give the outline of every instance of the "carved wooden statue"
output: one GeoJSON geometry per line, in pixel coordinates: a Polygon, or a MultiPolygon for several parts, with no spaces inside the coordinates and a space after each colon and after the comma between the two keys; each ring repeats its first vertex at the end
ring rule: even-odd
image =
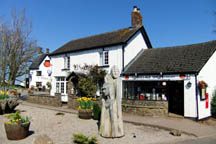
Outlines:
{"type": "Polygon", "coordinates": [[[103,87],[102,108],[100,126],[100,135],[104,137],[108,137],[112,138],[125,136],[124,135],[123,126],[122,113],[121,102],[121,98],[119,86],[120,82],[119,71],[117,67],[118,66],[113,66],[111,70],[111,74],[107,74],[105,78],[105,83],[103,86],[103,87]]]}

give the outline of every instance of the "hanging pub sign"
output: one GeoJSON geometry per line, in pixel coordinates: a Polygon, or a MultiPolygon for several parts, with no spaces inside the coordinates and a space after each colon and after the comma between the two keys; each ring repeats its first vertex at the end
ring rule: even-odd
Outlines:
{"type": "Polygon", "coordinates": [[[204,81],[199,81],[198,86],[200,94],[200,98],[201,100],[205,100],[206,98],[206,90],[208,86],[206,82],[204,81]]]}
{"type": "Polygon", "coordinates": [[[50,60],[45,60],[44,65],[46,67],[50,67],[51,65],[50,60]]]}

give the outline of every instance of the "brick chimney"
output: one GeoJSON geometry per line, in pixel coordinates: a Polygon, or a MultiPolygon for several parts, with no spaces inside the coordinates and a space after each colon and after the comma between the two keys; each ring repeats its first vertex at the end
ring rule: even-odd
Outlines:
{"type": "Polygon", "coordinates": [[[42,48],[43,47],[38,47],[38,54],[42,54],[43,53],[42,48]]]}
{"type": "Polygon", "coordinates": [[[46,48],[46,54],[49,54],[49,48],[46,48]]]}
{"type": "Polygon", "coordinates": [[[136,27],[142,25],[142,15],[140,14],[140,10],[141,9],[137,8],[137,6],[132,7],[134,8],[132,14],[132,27],[136,27]]]}

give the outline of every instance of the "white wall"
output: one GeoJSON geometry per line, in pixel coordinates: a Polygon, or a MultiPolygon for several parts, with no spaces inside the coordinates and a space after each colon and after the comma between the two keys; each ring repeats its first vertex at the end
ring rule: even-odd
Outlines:
{"type": "Polygon", "coordinates": [[[30,78],[30,82],[29,83],[31,88],[32,85],[36,87],[36,82],[42,82],[42,86],[46,86],[47,89],[47,87],[46,83],[49,82],[51,82],[51,76],[48,75],[47,71],[52,69],[50,68],[52,67],[45,67],[44,64],[45,60],[50,60],[50,59],[47,55],[44,60],[42,62],[39,67],[39,69],[34,70],[30,70],[30,76],[31,74],[30,78]],[[41,74],[43,75],[39,76],[36,75],[37,71],[41,71],[43,73],[41,74]]]}
{"type": "Polygon", "coordinates": [[[143,36],[141,32],[139,30],[128,42],[128,43],[125,47],[125,51],[124,55],[125,53],[124,62],[124,66],[125,66],[134,58],[135,58],[136,55],[143,49],[147,49],[147,45],[146,44],[143,36]]]}
{"type": "Polygon", "coordinates": [[[161,76],[159,75],[154,76],[156,75],[136,76],[138,77],[133,76],[129,76],[129,79],[126,80],[125,77],[122,77],[122,81],[156,81],[175,81],[184,80],[184,116],[187,117],[196,118],[197,116],[197,108],[196,99],[195,82],[195,75],[193,75],[187,74],[185,79],[180,78],[180,76],[176,74],[177,75],[163,75],[163,77],[159,77],[161,76]],[[191,88],[187,87],[187,83],[190,82],[191,82],[191,88]]]}
{"type": "MultiPolygon", "coordinates": [[[[209,93],[209,106],[210,107],[206,108],[205,107],[206,100],[203,101],[199,100],[199,109],[200,113],[199,114],[199,118],[201,119],[203,118],[211,115],[211,104],[210,106],[212,96],[214,91],[216,88],[216,52],[215,52],[204,66],[201,70],[199,74],[198,75],[198,81],[202,81],[201,80],[205,81],[208,85],[207,90],[208,95],[209,93]]],[[[199,98],[200,98],[199,92],[198,94],[199,98]]]]}
{"type": "MultiPolygon", "coordinates": [[[[74,72],[80,71],[80,69],[76,70],[75,68],[74,70],[74,65],[78,65],[83,66],[84,64],[91,65],[99,65],[99,67],[101,63],[100,60],[100,54],[103,50],[105,51],[109,51],[109,67],[105,67],[103,68],[109,72],[113,65],[117,65],[120,71],[122,71],[122,45],[117,45],[115,46],[107,47],[103,47],[95,49],[82,51],[75,52],[71,53],[63,54],[55,56],[51,56],[51,60],[53,65],[52,68],[53,73],[52,76],[52,85],[51,96],[52,94],[53,96],[56,91],[56,84],[55,77],[60,76],[68,77],[68,72],[76,71],[74,72]],[[70,70],[66,71],[61,69],[64,69],[64,57],[68,57],[69,56],[70,58],[70,70]]],[[[125,59],[124,65],[126,66],[143,48],[147,48],[143,36],[139,30],[131,39],[130,39],[125,47],[125,52],[124,61],[125,59]]]]}
{"type": "MultiPolygon", "coordinates": [[[[74,65],[76,65],[83,66],[84,64],[91,65],[99,65],[100,67],[100,53],[102,52],[103,48],[99,48],[97,49],[89,50],[76,52],[72,53],[67,53],[67,57],[68,55],[70,58],[70,70],[63,70],[64,68],[64,58],[66,55],[62,54],[63,55],[52,56],[51,60],[52,60],[53,67],[52,68],[53,73],[52,76],[52,86],[51,95],[55,95],[54,94],[56,91],[56,84],[55,77],[60,76],[68,77],[69,72],[76,71],[78,72],[82,70],[80,69],[74,69],[74,65]]],[[[109,51],[109,67],[105,67],[104,69],[108,71],[108,73],[113,65],[117,65],[121,71],[122,67],[122,46],[120,45],[117,46],[107,47],[103,49],[109,51]]]]}
{"type": "Polygon", "coordinates": [[[190,75],[190,78],[189,79],[185,79],[184,82],[184,116],[187,117],[196,118],[197,116],[197,105],[196,90],[196,84],[195,75],[190,75]],[[188,82],[192,83],[191,84],[191,88],[187,87],[188,82]]]}

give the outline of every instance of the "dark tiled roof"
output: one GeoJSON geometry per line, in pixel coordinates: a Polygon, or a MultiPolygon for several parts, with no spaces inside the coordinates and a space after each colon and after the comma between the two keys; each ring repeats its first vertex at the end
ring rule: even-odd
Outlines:
{"type": "Polygon", "coordinates": [[[50,54],[51,55],[56,55],[65,53],[70,52],[85,50],[97,48],[102,47],[110,46],[115,45],[122,44],[126,42],[139,30],[141,30],[143,33],[148,46],[151,47],[151,43],[150,42],[143,26],[139,26],[141,27],[131,28],[132,27],[128,28],[122,29],[115,31],[105,33],[92,36],[79,39],[73,40],[67,43],[61,47],[50,54]]]}
{"type": "Polygon", "coordinates": [[[127,66],[124,73],[122,74],[136,74],[134,73],[141,74],[158,74],[161,72],[165,74],[182,73],[198,73],[202,68],[215,51],[216,49],[216,41],[211,41],[209,42],[182,46],[163,48],[157,48],[144,50],[136,59],[127,66]]]}
{"type": "Polygon", "coordinates": [[[42,53],[41,55],[40,53],[32,63],[29,68],[30,69],[39,69],[39,67],[41,63],[44,59],[47,55],[48,57],[48,54],[46,54],[42,53]]]}
{"type": "Polygon", "coordinates": [[[73,76],[77,78],[77,79],[82,78],[88,77],[87,76],[87,75],[83,73],[79,72],[74,72],[74,71],[69,75],[68,75],[66,79],[67,81],[73,76]]]}

